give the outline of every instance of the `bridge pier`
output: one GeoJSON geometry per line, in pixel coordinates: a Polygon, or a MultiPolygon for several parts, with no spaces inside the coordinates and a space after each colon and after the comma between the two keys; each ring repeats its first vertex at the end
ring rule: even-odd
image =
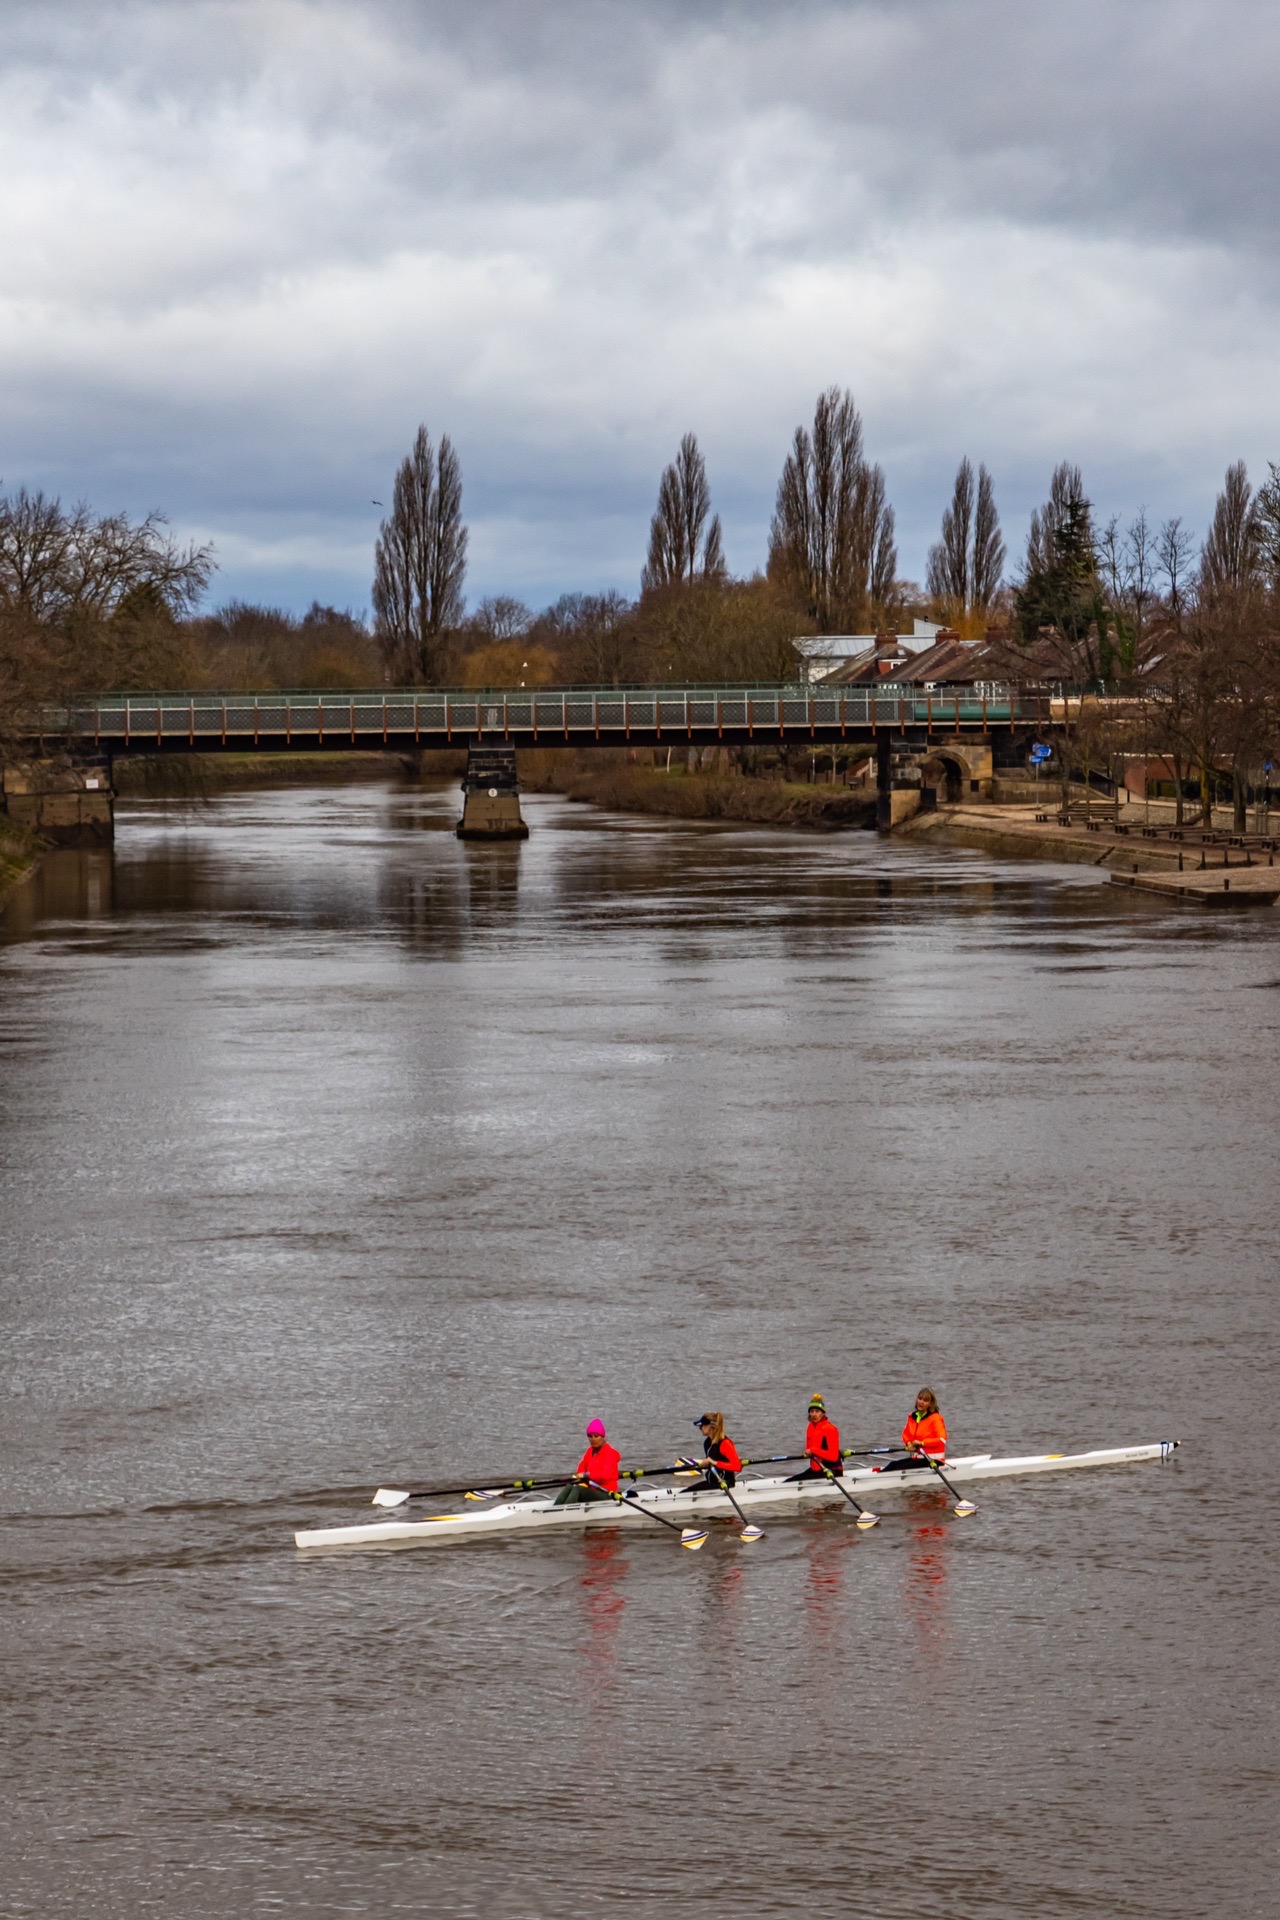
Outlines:
{"type": "Polygon", "coordinates": [[[505,746],[470,747],[462,787],[464,797],[463,812],[455,831],[459,838],[477,840],[526,839],[529,830],[520,812],[515,747],[505,746]]]}
{"type": "Polygon", "coordinates": [[[66,846],[110,846],[114,835],[114,793],[110,757],[104,754],[23,759],[5,762],[1,784],[4,810],[12,820],[52,844],[66,846]]]}

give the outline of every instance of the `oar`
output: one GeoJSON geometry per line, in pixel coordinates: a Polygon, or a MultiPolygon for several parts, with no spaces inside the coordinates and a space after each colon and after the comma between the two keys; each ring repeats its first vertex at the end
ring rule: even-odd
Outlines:
{"type": "Polygon", "coordinates": [[[826,1476],[853,1508],[857,1516],[857,1525],[859,1529],[866,1530],[878,1523],[878,1517],[860,1505],[842,1484],[837,1475],[824,1463],[822,1469],[826,1476]]]}
{"type": "Polygon", "coordinates": [[[955,1488],[942,1471],[940,1467],[926,1452],[923,1456],[926,1462],[947,1488],[957,1502],[953,1512],[959,1517],[966,1517],[977,1510],[976,1504],[960,1496],[955,1488]]]}
{"type": "Polygon", "coordinates": [[[679,1534],[682,1546],[691,1550],[696,1550],[706,1543],[709,1529],[694,1527],[681,1527],[666,1517],[639,1506],[634,1497],[611,1489],[600,1487],[598,1483],[587,1481],[588,1485],[603,1493],[622,1506],[639,1513],[644,1517],[651,1519],[679,1534]]]}
{"type": "MultiPolygon", "coordinates": [[[[474,1483],[459,1486],[421,1488],[409,1490],[381,1487],[373,1494],[372,1505],[393,1509],[410,1501],[442,1497],[467,1497],[475,1499],[493,1499],[505,1492],[544,1490],[568,1484],[575,1476],[563,1474],[557,1477],[511,1477],[479,1487],[474,1483]]],[[[675,1472],[701,1470],[687,1467],[685,1462],[679,1461],[674,1465],[641,1466],[620,1470],[620,1478],[636,1479],[675,1472]]],[[[786,1464],[808,1456],[786,1454],[782,1455],[749,1457],[743,1461],[743,1467],[769,1464],[786,1464]]],[[[844,1449],[842,1457],[860,1457],[894,1449],[892,1448],[844,1449]]]]}
{"type": "Polygon", "coordinates": [[[555,1488],[566,1485],[577,1477],[573,1474],[563,1474],[555,1478],[535,1479],[531,1478],[510,1480],[499,1485],[478,1489],[473,1485],[444,1488],[439,1487],[409,1490],[379,1487],[372,1498],[372,1505],[393,1509],[410,1501],[440,1497],[461,1496],[478,1499],[492,1499],[505,1492],[555,1488]]]}
{"type": "Polygon", "coordinates": [[[707,1464],[742,1523],[742,1532],[739,1538],[745,1543],[751,1543],[763,1537],[764,1529],[748,1521],[727,1483],[724,1474],[714,1461],[708,1457],[707,1464]]]}

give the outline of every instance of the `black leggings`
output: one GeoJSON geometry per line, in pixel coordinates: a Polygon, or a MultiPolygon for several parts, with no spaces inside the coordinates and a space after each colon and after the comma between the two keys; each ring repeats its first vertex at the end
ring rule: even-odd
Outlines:
{"type": "Polygon", "coordinates": [[[878,1470],[882,1472],[915,1469],[925,1470],[929,1467],[930,1463],[927,1459],[919,1456],[905,1456],[900,1458],[891,1459],[883,1463],[878,1470]]]}
{"type": "MultiPolygon", "coordinates": [[[[810,1464],[796,1474],[788,1477],[789,1482],[801,1482],[816,1479],[827,1479],[827,1474],[823,1469],[814,1467],[810,1464]]],[[[832,1474],[838,1475],[843,1471],[842,1464],[832,1462],[829,1469],[832,1474]]]]}
{"type": "Polygon", "coordinates": [[[561,1505],[582,1504],[613,1499],[609,1492],[597,1487],[576,1483],[568,1486],[557,1496],[554,1504],[561,1505]]]}
{"type": "Polygon", "coordinates": [[[736,1484],[736,1474],[722,1468],[719,1477],[708,1472],[703,1479],[692,1486],[689,1491],[711,1490],[722,1491],[727,1488],[732,1489],[736,1484]]]}

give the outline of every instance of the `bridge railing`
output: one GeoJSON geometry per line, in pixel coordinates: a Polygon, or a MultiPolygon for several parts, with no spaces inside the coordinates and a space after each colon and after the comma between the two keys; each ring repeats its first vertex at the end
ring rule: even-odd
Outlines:
{"type": "Polygon", "coordinates": [[[838,688],[776,686],[616,689],[302,691],[283,693],[145,693],[109,695],[45,714],[45,730],[113,750],[182,746],[194,750],[231,744],[402,744],[406,739],[469,743],[496,739],[530,745],[576,740],[712,736],[767,740],[851,728],[973,728],[1050,719],[1048,693],[989,684],[928,689],[888,683],[838,688]]]}

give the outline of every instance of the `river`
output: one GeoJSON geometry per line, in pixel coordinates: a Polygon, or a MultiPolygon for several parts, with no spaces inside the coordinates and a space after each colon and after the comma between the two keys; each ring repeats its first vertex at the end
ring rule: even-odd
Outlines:
{"type": "Polygon", "coordinates": [[[568,1920],[597,1916],[1181,1919],[1274,1913],[1275,1448],[1275,1341],[1280,922],[1273,911],[1216,915],[1119,891],[1093,873],[884,842],[599,815],[554,797],[528,797],[529,842],[485,849],[454,840],[455,793],[369,785],[121,804],[114,855],[56,854],[0,913],[0,1165],[6,1842],[0,1908],[6,1915],[416,1915],[568,1920]],[[361,1517],[374,1484],[572,1466],[595,1413],[631,1460],[672,1458],[705,1408],[722,1409],[745,1451],[797,1445],[809,1392],[822,1390],[848,1445],[893,1440],[922,1383],[937,1389],[956,1450],[1031,1452],[1181,1438],[1174,1463],[991,1484],[965,1521],[932,1489],[893,1503],[865,1536],[845,1510],[775,1522],[748,1548],[724,1525],[693,1555],[657,1529],[379,1556],[299,1557],[293,1527],[361,1517]]]}

